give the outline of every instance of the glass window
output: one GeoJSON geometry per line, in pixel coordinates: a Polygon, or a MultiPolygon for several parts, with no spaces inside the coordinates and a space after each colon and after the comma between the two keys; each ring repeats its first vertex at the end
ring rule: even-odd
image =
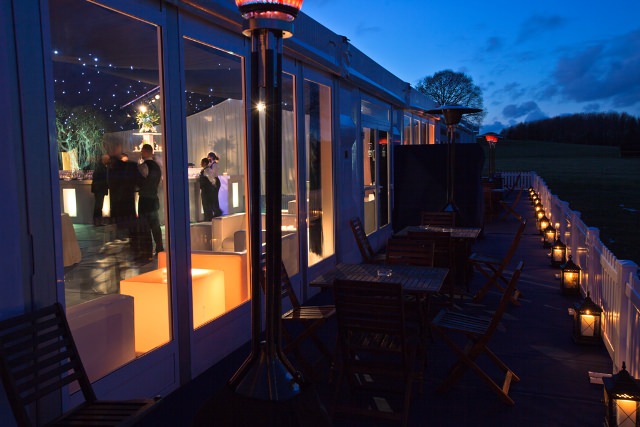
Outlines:
{"type": "Polygon", "coordinates": [[[332,144],[331,137],[331,92],[329,87],[305,79],[304,86],[304,102],[306,149],[307,204],[308,240],[308,264],[313,265],[334,253],[333,196],[332,144]]]}
{"type": "Polygon", "coordinates": [[[282,162],[282,257],[288,275],[295,275],[299,270],[299,253],[297,191],[297,153],[295,119],[295,78],[291,74],[283,73],[282,78],[282,151],[283,155],[282,162]]]}
{"type": "Polygon", "coordinates": [[[364,139],[363,156],[364,162],[363,166],[364,178],[364,225],[366,233],[369,234],[375,231],[379,228],[389,223],[389,203],[390,169],[388,136],[388,132],[381,130],[364,127],[363,130],[364,139]]]}
{"type": "Polygon", "coordinates": [[[411,143],[411,117],[407,115],[404,116],[403,135],[403,145],[410,145],[411,143]]]}
{"type": "Polygon", "coordinates": [[[198,328],[249,299],[249,288],[247,278],[247,219],[245,205],[245,113],[244,108],[242,58],[191,39],[185,38],[183,42],[184,56],[186,122],[189,169],[189,192],[192,277],[193,327],[198,328]]]}
{"type": "Polygon", "coordinates": [[[96,380],[136,357],[170,341],[170,287],[166,267],[159,266],[159,256],[164,258],[167,232],[165,225],[165,180],[163,91],[160,77],[159,32],[157,27],[86,1],[74,0],[50,0],[52,61],[61,215],[65,295],[68,319],[91,380],[96,380]]]}

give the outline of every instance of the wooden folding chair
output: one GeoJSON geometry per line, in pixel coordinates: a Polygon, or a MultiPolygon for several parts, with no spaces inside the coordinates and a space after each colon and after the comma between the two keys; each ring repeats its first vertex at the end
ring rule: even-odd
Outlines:
{"type": "Polygon", "coordinates": [[[31,408],[39,400],[53,393],[60,393],[68,384],[77,383],[84,397],[85,401],[48,424],[48,426],[133,426],[140,416],[157,401],[152,399],[114,401],[98,400],[81,361],[62,307],[57,303],[51,306],[11,318],[0,322],[0,371],[10,405],[19,426],[34,426],[38,424],[30,418],[31,408]]]}
{"type": "MultiPolygon", "coordinates": [[[[291,308],[284,313],[281,318],[282,322],[282,332],[284,340],[283,352],[292,352],[307,374],[313,375],[314,371],[314,366],[324,357],[330,362],[333,358],[332,353],[318,335],[318,329],[328,321],[331,317],[335,315],[336,310],[334,305],[326,305],[318,306],[302,305],[297,298],[290,279],[283,263],[281,266],[281,291],[282,299],[290,302],[291,308]],[[301,342],[308,338],[312,341],[321,354],[320,358],[310,364],[303,354],[301,348],[301,342]],[[300,327],[303,329],[299,332],[300,327]]],[[[264,292],[264,273],[263,276],[262,286],[264,292]]]]}
{"type": "Polygon", "coordinates": [[[434,265],[435,246],[434,242],[429,242],[418,240],[414,240],[406,238],[391,238],[387,241],[386,250],[386,257],[385,264],[402,264],[407,265],[430,266],[434,265]]]}
{"type": "Polygon", "coordinates": [[[450,369],[445,380],[438,388],[438,392],[445,392],[459,380],[467,369],[473,370],[506,404],[513,405],[515,401],[509,396],[510,382],[517,382],[521,379],[497,356],[489,349],[488,344],[501,320],[513,293],[523,268],[523,262],[520,262],[513,274],[503,294],[492,318],[467,314],[462,312],[443,309],[432,321],[432,330],[446,342],[459,357],[459,358],[450,369]],[[504,374],[501,386],[476,363],[477,358],[482,354],[486,355],[504,374]],[[449,333],[462,334],[467,338],[467,344],[463,347],[450,337],[449,333]]]}
{"type": "Polygon", "coordinates": [[[524,188],[520,188],[513,201],[509,203],[504,200],[500,200],[499,203],[505,212],[504,213],[502,219],[508,219],[509,215],[513,215],[518,221],[522,221],[523,217],[514,209],[518,204],[522,195],[524,188]]]}
{"type": "Polygon", "coordinates": [[[417,337],[408,326],[405,316],[404,297],[401,285],[397,283],[387,283],[341,280],[336,280],[333,287],[337,312],[339,365],[332,411],[338,414],[343,413],[351,417],[355,415],[390,420],[400,421],[403,426],[407,424],[413,381],[421,378],[422,364],[417,361],[417,337]]]}
{"type": "MultiPolygon", "coordinates": [[[[472,254],[469,259],[476,271],[480,272],[487,280],[481,288],[476,293],[473,298],[474,303],[482,300],[491,287],[494,286],[504,293],[504,287],[498,282],[502,282],[505,286],[509,281],[505,276],[505,271],[516,251],[526,226],[527,220],[525,219],[521,221],[512,241],[505,255],[502,259],[497,258],[476,253],[472,254]]],[[[512,301],[514,304],[518,304],[517,299],[521,295],[518,290],[514,295],[512,301]]]]}
{"type": "Polygon", "coordinates": [[[384,262],[384,253],[377,254],[373,249],[369,241],[362,223],[359,217],[355,217],[350,220],[350,225],[357,243],[359,249],[364,262],[367,263],[380,263],[384,262]]]}
{"type": "Polygon", "coordinates": [[[522,173],[518,174],[515,180],[512,185],[509,185],[505,186],[506,191],[505,197],[509,197],[512,192],[517,189],[521,190],[525,188],[520,184],[522,177],[522,173]]]}
{"type": "Polygon", "coordinates": [[[429,225],[436,226],[451,227],[455,226],[456,218],[456,212],[432,211],[421,211],[421,218],[420,225],[425,226],[429,225]]]}

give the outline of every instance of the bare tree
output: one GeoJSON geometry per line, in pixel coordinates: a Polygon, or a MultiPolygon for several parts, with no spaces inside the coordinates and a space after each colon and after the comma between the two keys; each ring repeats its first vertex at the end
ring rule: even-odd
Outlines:
{"type": "MultiPolygon", "coordinates": [[[[418,82],[416,88],[419,91],[432,98],[439,106],[446,105],[460,105],[477,108],[484,109],[482,91],[479,86],[475,85],[471,77],[461,72],[455,72],[451,70],[443,70],[436,73],[432,76],[425,77],[418,82]]],[[[463,116],[463,121],[473,126],[480,126],[486,113],[482,112],[463,116]]]]}

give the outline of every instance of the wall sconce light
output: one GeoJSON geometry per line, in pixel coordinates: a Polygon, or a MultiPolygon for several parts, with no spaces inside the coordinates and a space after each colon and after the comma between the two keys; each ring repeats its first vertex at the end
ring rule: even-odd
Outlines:
{"type": "Polygon", "coordinates": [[[559,267],[567,262],[566,256],[567,247],[559,238],[552,244],[551,259],[551,265],[555,267],[559,267]]]}
{"type": "Polygon", "coordinates": [[[556,239],[556,228],[549,224],[543,231],[543,247],[547,248],[551,248],[553,244],[556,239]]]}
{"type": "Polygon", "coordinates": [[[605,426],[609,427],[638,426],[640,418],[638,411],[640,399],[640,386],[639,381],[633,378],[626,369],[625,362],[622,362],[622,370],[610,377],[603,377],[604,391],[605,417],[605,426]]]}
{"type": "Polygon", "coordinates": [[[580,294],[580,284],[581,268],[575,264],[572,260],[572,256],[570,254],[567,262],[561,266],[561,289],[563,294],[580,294]]]}
{"type": "Polygon", "coordinates": [[[601,344],[601,319],[603,311],[598,305],[593,302],[588,293],[586,297],[582,302],[575,305],[574,312],[573,337],[574,342],[580,344],[601,344]]]}

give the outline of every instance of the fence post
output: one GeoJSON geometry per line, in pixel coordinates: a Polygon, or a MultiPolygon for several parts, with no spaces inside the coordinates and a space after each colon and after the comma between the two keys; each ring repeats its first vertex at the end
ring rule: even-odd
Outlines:
{"type": "Polygon", "coordinates": [[[634,318],[635,314],[631,298],[630,286],[631,276],[637,274],[638,266],[635,262],[628,260],[622,260],[618,262],[619,266],[619,271],[616,279],[619,286],[620,298],[620,307],[619,338],[618,348],[616,349],[614,363],[616,368],[622,367],[622,361],[633,363],[636,369],[638,368],[637,356],[633,354],[633,349],[630,345],[633,337],[630,335],[638,332],[634,327],[634,318]]]}

